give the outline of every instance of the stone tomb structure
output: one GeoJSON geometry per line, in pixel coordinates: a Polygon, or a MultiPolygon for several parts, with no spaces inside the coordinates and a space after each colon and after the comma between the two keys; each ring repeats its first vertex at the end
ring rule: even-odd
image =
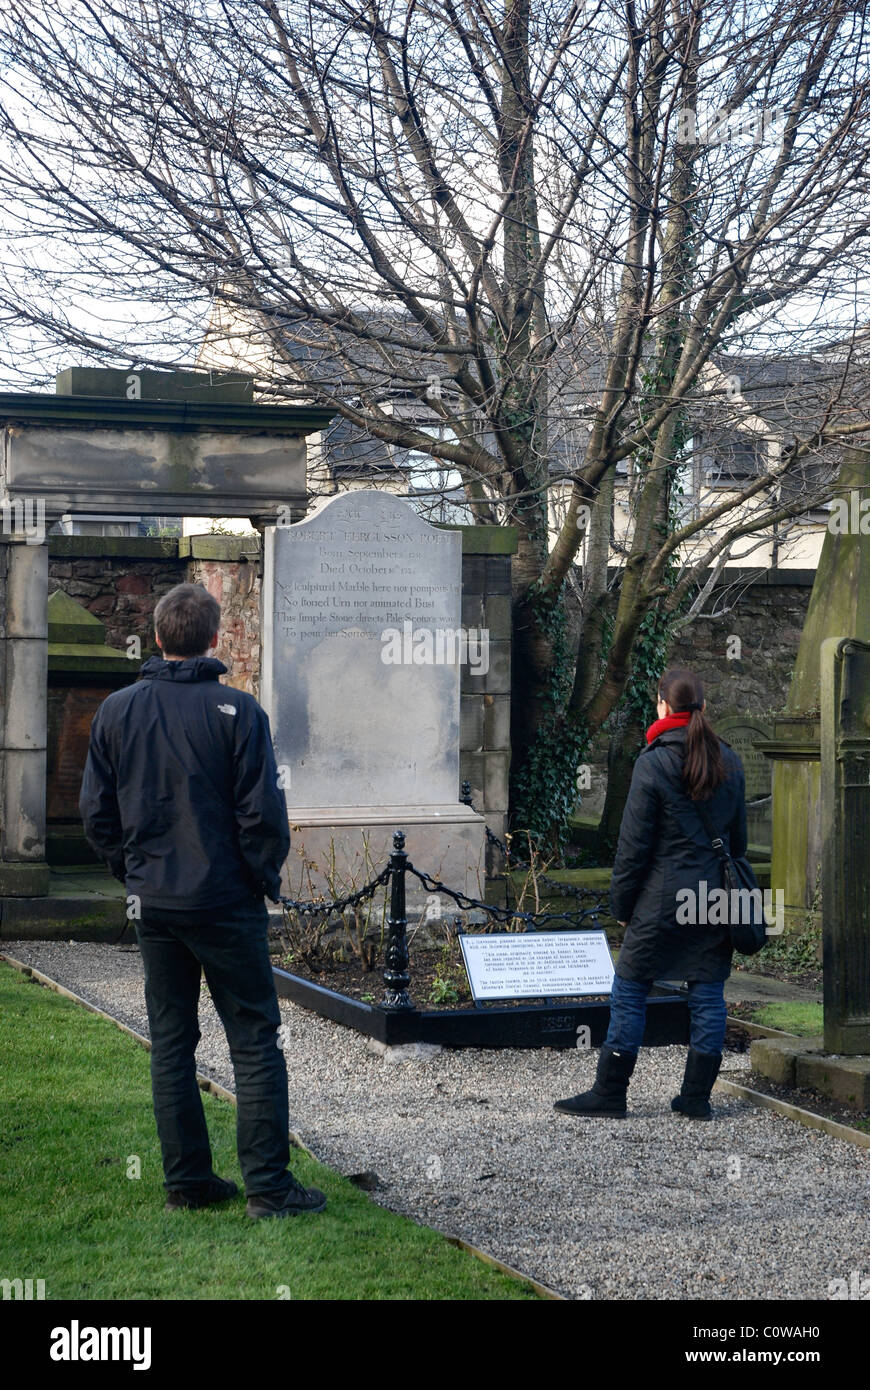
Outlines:
{"type": "Polygon", "coordinates": [[[304,516],[306,504],[306,434],[323,429],[332,417],[330,410],[253,404],[237,373],[228,383],[209,373],[139,373],[77,370],[59,377],[57,395],[0,393],[0,426],[3,432],[0,456],[0,602],[4,619],[0,637],[0,898],[39,898],[49,894],[49,873],[46,858],[46,796],[48,651],[48,528],[65,513],[104,511],[125,515],[152,514],[249,517],[259,527],[283,515],[304,516]]]}
{"type": "MultiPolygon", "coordinates": [[[[394,829],[403,829],[411,862],[455,889],[482,898],[485,873],[483,818],[459,802],[460,688],[463,630],[461,624],[461,535],[429,525],[404,501],[381,491],[357,491],[329,499],[302,523],[265,529],[262,698],[269,715],[290,816],[292,840],[284,890],[296,898],[309,898],[312,889],[338,897],[371,879],[388,855],[394,829]]],[[[481,688],[486,677],[487,651],[479,630],[468,631],[470,668],[480,667],[481,688]]],[[[410,899],[419,903],[426,895],[421,886],[410,899]]]]}

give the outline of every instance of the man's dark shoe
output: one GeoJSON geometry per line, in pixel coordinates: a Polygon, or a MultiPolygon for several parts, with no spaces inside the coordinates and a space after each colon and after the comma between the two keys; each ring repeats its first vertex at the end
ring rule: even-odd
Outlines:
{"type": "Polygon", "coordinates": [[[719,1071],[722,1059],[722,1053],[710,1054],[702,1053],[690,1047],[687,1056],[684,1077],[680,1094],[671,1101],[671,1110],[691,1118],[707,1120],[712,1119],[712,1111],[709,1102],[711,1091],[719,1071]]]}
{"type": "Polygon", "coordinates": [[[601,1049],[595,1082],[591,1090],[555,1103],[553,1108],[558,1112],[577,1116],[625,1117],[627,1113],[626,1095],[629,1081],[636,1062],[636,1054],[610,1048],[605,1044],[601,1049]]]}
{"type": "Polygon", "coordinates": [[[269,1193],[249,1195],[246,1208],[247,1215],[254,1220],[269,1218],[282,1218],[307,1212],[314,1213],[322,1211],[328,1202],[323,1192],[316,1188],[306,1189],[289,1174],[289,1185],[281,1192],[275,1194],[269,1193]]]}
{"type": "Polygon", "coordinates": [[[168,1191],[164,1210],[169,1211],[184,1209],[197,1209],[226,1201],[237,1195],[238,1187],[233,1181],[221,1179],[215,1175],[195,1189],[168,1191]]]}

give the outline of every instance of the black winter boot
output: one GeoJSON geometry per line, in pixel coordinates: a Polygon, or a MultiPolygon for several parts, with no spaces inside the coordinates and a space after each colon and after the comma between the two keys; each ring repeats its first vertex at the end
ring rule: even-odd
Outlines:
{"type": "Polygon", "coordinates": [[[718,1074],[722,1060],[722,1053],[710,1054],[700,1052],[690,1047],[688,1052],[681,1092],[671,1103],[672,1110],[689,1117],[708,1120],[713,1117],[709,1101],[712,1088],[718,1074]]]}
{"type": "Polygon", "coordinates": [[[590,1090],[573,1097],[558,1101],[554,1105],[555,1111],[572,1115],[612,1117],[625,1117],[627,1112],[626,1095],[629,1081],[636,1062],[636,1054],[610,1048],[606,1044],[601,1047],[595,1082],[590,1090]]]}

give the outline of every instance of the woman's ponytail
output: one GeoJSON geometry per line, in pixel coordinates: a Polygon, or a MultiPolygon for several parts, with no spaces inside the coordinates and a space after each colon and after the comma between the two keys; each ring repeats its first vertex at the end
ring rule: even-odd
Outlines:
{"type": "Polygon", "coordinates": [[[707,799],[725,779],[726,773],[719,739],[702,711],[704,700],[703,684],[693,672],[683,668],[672,668],[664,674],[659,684],[659,697],[669,704],[674,713],[688,710],[690,715],[686,730],[686,747],[683,768],[683,776],[688,794],[692,800],[707,799]]]}

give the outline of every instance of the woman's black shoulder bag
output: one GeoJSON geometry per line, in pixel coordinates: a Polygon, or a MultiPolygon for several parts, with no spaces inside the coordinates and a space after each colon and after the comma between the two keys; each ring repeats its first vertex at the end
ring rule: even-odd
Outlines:
{"type": "Polygon", "coordinates": [[[713,846],[719,856],[722,864],[723,888],[728,892],[728,919],[732,944],[736,951],[744,955],[755,955],[766,943],[767,937],[763,906],[763,896],[750,863],[744,856],[732,856],[725,848],[723,840],[716,830],[708,810],[696,801],[692,803],[713,846]]]}

